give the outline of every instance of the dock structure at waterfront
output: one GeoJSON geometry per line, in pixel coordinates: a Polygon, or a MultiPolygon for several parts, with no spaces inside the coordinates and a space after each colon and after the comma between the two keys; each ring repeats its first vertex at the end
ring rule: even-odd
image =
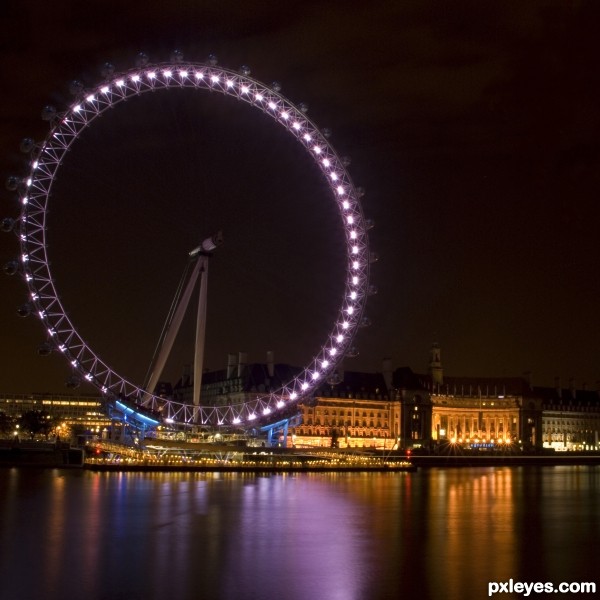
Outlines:
{"type": "Polygon", "coordinates": [[[84,463],[84,449],[71,447],[68,443],[7,440],[0,440],[0,467],[53,467],[57,468],[82,467],[84,463]]]}
{"type": "Polygon", "coordinates": [[[166,446],[150,445],[138,448],[109,443],[100,443],[88,449],[85,465],[85,469],[108,471],[128,470],[147,471],[228,471],[251,472],[334,471],[413,471],[417,468],[402,455],[376,455],[363,453],[328,450],[315,451],[309,450],[258,450],[250,448],[221,445],[194,445],[190,444],[166,446]]]}

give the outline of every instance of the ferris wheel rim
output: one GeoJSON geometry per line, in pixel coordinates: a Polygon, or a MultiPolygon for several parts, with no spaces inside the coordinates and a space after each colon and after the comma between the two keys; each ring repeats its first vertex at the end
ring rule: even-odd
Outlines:
{"type": "MultiPolygon", "coordinates": [[[[46,238],[46,214],[53,183],[64,155],[82,132],[102,114],[128,99],[150,91],[186,88],[207,90],[236,98],[265,113],[290,133],[311,157],[327,183],[343,224],[346,246],[345,284],[343,301],[330,332],[318,352],[300,374],[277,390],[242,403],[220,407],[195,406],[169,401],[165,418],[186,422],[196,421],[235,425],[248,423],[294,404],[315,390],[348,352],[363,318],[369,287],[369,268],[370,258],[368,235],[369,224],[364,216],[360,201],[361,189],[354,186],[345,164],[329,141],[327,133],[319,129],[307,116],[304,107],[294,104],[279,92],[278,85],[268,86],[249,76],[249,71],[238,72],[209,63],[177,61],[147,64],[118,73],[109,73],[104,81],[88,89],[78,88],[74,101],[60,114],[47,106],[44,116],[50,123],[50,131],[33,152],[29,172],[20,195],[21,209],[18,232],[20,240],[22,269],[30,294],[29,300],[46,329],[49,346],[64,355],[73,369],[107,396],[132,396],[138,398],[149,392],[119,374],[103,361],[79,334],[63,306],[54,283],[48,257],[46,238]]],[[[150,393],[151,407],[164,404],[164,400],[150,393]]]]}

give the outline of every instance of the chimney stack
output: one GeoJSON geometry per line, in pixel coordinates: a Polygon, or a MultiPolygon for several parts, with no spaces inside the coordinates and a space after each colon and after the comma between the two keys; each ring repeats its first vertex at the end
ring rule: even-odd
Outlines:
{"type": "Polygon", "coordinates": [[[227,359],[227,379],[229,379],[233,377],[235,372],[236,362],[236,356],[237,355],[229,353],[227,359]]]}
{"type": "Polygon", "coordinates": [[[242,377],[244,370],[244,369],[247,365],[247,353],[243,352],[239,352],[238,356],[237,375],[238,377],[242,377]]]}

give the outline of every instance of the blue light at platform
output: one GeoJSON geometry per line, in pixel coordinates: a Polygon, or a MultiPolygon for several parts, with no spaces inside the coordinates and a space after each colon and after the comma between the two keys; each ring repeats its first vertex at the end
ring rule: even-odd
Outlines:
{"type": "Polygon", "coordinates": [[[115,403],[116,407],[124,414],[126,419],[129,415],[134,419],[148,426],[152,426],[153,427],[158,425],[160,421],[145,414],[140,411],[139,407],[135,408],[128,406],[122,401],[117,400],[115,403]]]}

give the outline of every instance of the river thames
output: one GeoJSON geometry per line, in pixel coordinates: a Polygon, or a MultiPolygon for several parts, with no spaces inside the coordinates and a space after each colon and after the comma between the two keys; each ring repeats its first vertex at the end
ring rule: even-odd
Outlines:
{"type": "MultiPolygon", "coordinates": [[[[491,582],[600,582],[598,555],[600,548],[600,466],[560,466],[556,467],[496,467],[421,469],[415,473],[300,473],[296,474],[142,473],[99,473],[81,470],[0,469],[0,597],[12,600],[119,600],[186,599],[383,600],[399,598],[485,599],[491,582]]],[[[503,592],[498,598],[520,597],[503,592]]]]}

